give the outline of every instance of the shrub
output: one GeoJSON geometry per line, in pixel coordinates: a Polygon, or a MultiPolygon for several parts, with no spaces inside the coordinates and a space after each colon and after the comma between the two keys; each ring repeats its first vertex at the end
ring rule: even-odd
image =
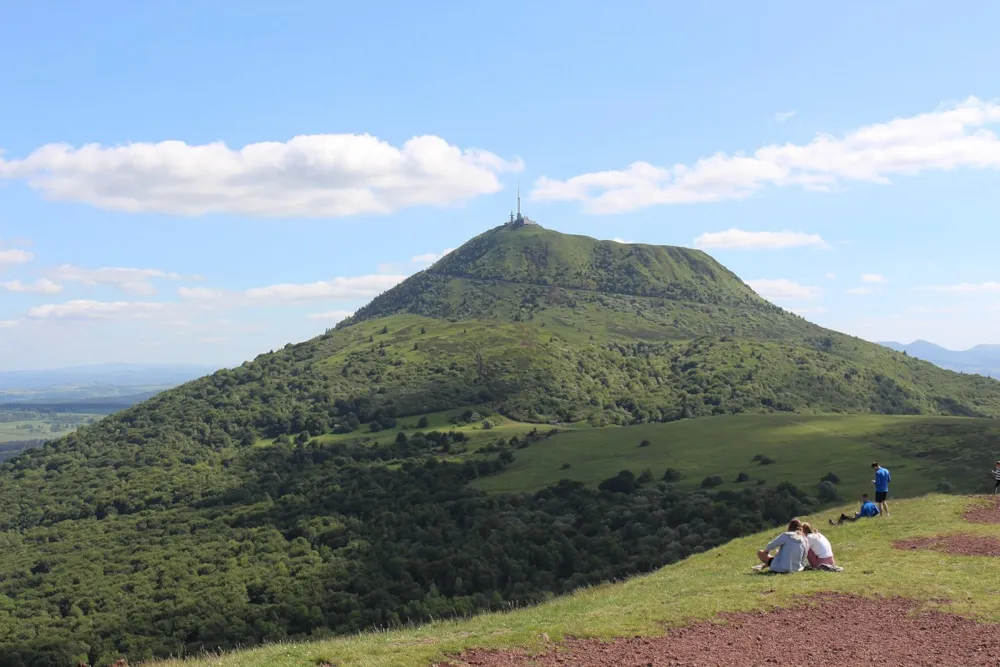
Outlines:
{"type": "Polygon", "coordinates": [[[756,483],[757,486],[762,486],[766,484],[766,480],[762,479],[758,479],[756,483]]]}
{"type": "Polygon", "coordinates": [[[651,482],[653,479],[653,472],[649,469],[645,469],[640,475],[638,479],[639,484],[645,484],[651,482]]]}
{"type": "Polygon", "coordinates": [[[407,435],[402,431],[401,431],[397,434],[396,438],[396,442],[401,444],[405,443],[409,440],[408,439],[407,435]]]}
{"type": "Polygon", "coordinates": [[[494,428],[495,425],[493,421],[489,419],[485,419],[482,423],[482,427],[484,430],[488,430],[494,428]]]}
{"type": "Polygon", "coordinates": [[[951,493],[953,490],[953,486],[948,480],[943,480],[939,482],[935,490],[940,493],[951,493]]]}
{"type": "Polygon", "coordinates": [[[662,477],[662,481],[670,483],[679,481],[683,477],[680,471],[676,469],[672,468],[668,468],[664,473],[662,477]]]}
{"type": "Polygon", "coordinates": [[[638,483],[634,474],[629,470],[623,470],[614,477],[606,479],[599,484],[599,490],[620,493],[630,494],[638,488],[638,483]]]}
{"type": "Polygon", "coordinates": [[[419,420],[417,424],[417,428],[421,429],[423,428],[427,428],[428,426],[428,420],[426,416],[422,416],[419,420]]]}
{"type": "Polygon", "coordinates": [[[639,447],[647,447],[651,444],[649,440],[645,439],[644,439],[640,442],[639,447]]]}
{"type": "Polygon", "coordinates": [[[833,484],[839,484],[841,480],[837,475],[829,471],[825,476],[821,478],[820,482],[829,482],[833,484]]]}
{"type": "Polygon", "coordinates": [[[563,463],[561,467],[561,470],[567,470],[571,468],[571,464],[569,463],[563,463]]]}
{"type": "Polygon", "coordinates": [[[762,465],[769,465],[775,463],[775,460],[768,456],[764,456],[759,459],[759,464],[762,465]]]}
{"type": "Polygon", "coordinates": [[[748,474],[744,472],[740,472],[737,477],[736,480],[737,483],[741,483],[746,482],[750,479],[748,474]]]}
{"type": "Polygon", "coordinates": [[[830,481],[824,481],[819,484],[818,495],[821,502],[832,502],[839,499],[839,493],[836,485],[830,481]]]}
{"type": "Polygon", "coordinates": [[[718,475],[714,475],[712,476],[707,476],[702,480],[701,485],[702,488],[709,488],[717,486],[723,484],[723,480],[722,476],[718,475]]]}

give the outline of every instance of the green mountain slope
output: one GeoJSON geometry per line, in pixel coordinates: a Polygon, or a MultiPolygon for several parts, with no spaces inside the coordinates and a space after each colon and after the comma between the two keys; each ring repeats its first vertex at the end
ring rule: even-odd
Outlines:
{"type": "MultiPolygon", "coordinates": [[[[832,544],[838,562],[846,569],[841,573],[806,572],[781,578],[750,574],[756,551],[768,543],[780,529],[755,534],[623,583],[598,586],[530,609],[484,615],[468,620],[433,623],[414,629],[364,634],[349,638],[271,646],[198,660],[156,663],[155,667],[301,667],[325,663],[347,667],[428,667],[473,648],[516,649],[546,653],[568,638],[598,638],[606,640],[639,636],[656,637],[671,629],[724,613],[789,607],[807,602],[812,594],[834,593],[871,598],[898,596],[915,600],[919,608],[946,611],[989,623],[1000,623],[1000,611],[995,602],[1000,582],[985,573],[995,570],[995,557],[951,555],[932,550],[910,551],[893,548],[895,540],[955,533],[995,538],[996,526],[971,524],[960,517],[971,501],[966,497],[931,496],[895,503],[892,521],[875,520],[823,530],[832,544]]],[[[828,516],[856,509],[851,505],[803,519],[823,526],[828,516]]],[[[827,636],[822,649],[836,652],[840,637],[827,636]]],[[[948,664],[961,664],[955,656],[948,664]]]]}
{"type": "MultiPolygon", "coordinates": [[[[620,475],[617,460],[591,468],[581,483],[542,475],[507,490],[544,488],[528,495],[480,492],[552,449],[569,458],[574,434],[609,425],[668,425],[684,418],[747,413],[946,415],[938,430],[920,434],[919,450],[934,462],[987,443],[996,424],[984,418],[1000,416],[1000,382],[949,372],[888,349],[817,327],[768,303],[704,253],[687,249],[615,244],[533,228],[491,230],[378,298],[343,325],[318,337],[186,384],[0,465],[0,665],[108,664],[121,653],[139,659],[440,618],[536,602],[587,585],[647,571],[819,507],[817,474],[798,480],[801,468],[787,467],[761,485],[699,490],[637,475],[620,475]]],[[[906,456],[914,431],[902,430],[854,450],[906,456]]],[[[933,488],[942,478],[932,468],[908,462],[917,478],[908,488],[915,492],[933,488]]],[[[761,441],[737,441],[725,454],[750,460],[761,441]]],[[[978,469],[973,457],[958,456],[961,471],[978,469]]],[[[845,459],[809,457],[817,466],[845,459]]]]}

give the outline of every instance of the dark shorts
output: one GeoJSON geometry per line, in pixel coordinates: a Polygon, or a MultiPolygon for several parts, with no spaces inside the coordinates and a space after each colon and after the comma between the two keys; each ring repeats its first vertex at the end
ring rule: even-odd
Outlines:
{"type": "Polygon", "coordinates": [[[888,493],[887,491],[881,492],[877,491],[875,494],[875,502],[878,503],[884,502],[886,500],[888,493]]]}
{"type": "Polygon", "coordinates": [[[995,484],[994,488],[1000,488],[1000,479],[995,480],[995,484]]]}

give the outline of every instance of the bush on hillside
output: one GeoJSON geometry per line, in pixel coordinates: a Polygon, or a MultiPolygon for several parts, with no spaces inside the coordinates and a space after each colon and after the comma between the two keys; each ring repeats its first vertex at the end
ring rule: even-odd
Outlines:
{"type": "Polygon", "coordinates": [[[829,482],[833,484],[839,484],[841,480],[837,475],[832,472],[828,472],[826,475],[821,478],[820,482],[829,482]]]}
{"type": "Polygon", "coordinates": [[[939,482],[936,488],[937,492],[947,494],[952,493],[953,489],[952,483],[946,480],[941,480],[943,481],[939,482]]]}
{"type": "Polygon", "coordinates": [[[647,439],[644,439],[640,442],[639,447],[641,448],[650,446],[651,442],[647,439]]]}
{"type": "Polygon", "coordinates": [[[770,465],[776,462],[775,461],[775,460],[768,456],[764,456],[759,459],[759,465],[770,465]]]}
{"type": "Polygon", "coordinates": [[[651,470],[647,468],[648,469],[643,470],[638,479],[638,484],[647,484],[653,480],[653,474],[651,470]]]}
{"type": "Polygon", "coordinates": [[[827,503],[837,501],[840,497],[837,486],[833,483],[829,481],[824,481],[819,484],[818,493],[819,501],[827,503]]]}
{"type": "Polygon", "coordinates": [[[738,483],[748,482],[750,478],[748,474],[744,472],[740,472],[737,477],[735,481],[738,483]]]}
{"type": "Polygon", "coordinates": [[[709,488],[718,486],[724,483],[722,476],[718,475],[711,476],[707,476],[702,480],[701,485],[702,488],[709,488]]]}
{"type": "Polygon", "coordinates": [[[599,485],[599,490],[620,493],[629,494],[635,491],[638,487],[638,482],[635,475],[629,470],[623,470],[615,476],[602,481],[599,485]]]}
{"type": "Polygon", "coordinates": [[[679,481],[683,477],[680,471],[674,468],[668,468],[664,473],[662,477],[662,481],[672,483],[679,481]]]}

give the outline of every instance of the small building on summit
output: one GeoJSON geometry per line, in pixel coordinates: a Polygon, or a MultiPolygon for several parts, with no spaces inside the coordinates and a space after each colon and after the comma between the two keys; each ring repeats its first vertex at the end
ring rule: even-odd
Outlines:
{"type": "Polygon", "coordinates": [[[520,204],[519,183],[518,185],[517,204],[517,211],[516,218],[513,210],[511,213],[509,222],[506,223],[507,226],[513,228],[518,228],[526,226],[540,226],[537,222],[527,217],[522,215],[520,204]]]}

